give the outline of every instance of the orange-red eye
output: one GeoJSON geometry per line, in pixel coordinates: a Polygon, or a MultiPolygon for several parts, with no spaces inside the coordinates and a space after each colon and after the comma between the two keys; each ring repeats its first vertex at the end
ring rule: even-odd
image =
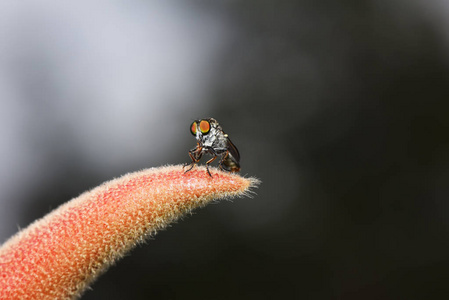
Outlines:
{"type": "Polygon", "coordinates": [[[210,123],[206,120],[202,120],[199,124],[200,131],[204,134],[207,134],[210,130],[210,123]]]}
{"type": "Polygon", "coordinates": [[[198,123],[194,122],[191,124],[190,130],[193,135],[196,135],[197,131],[197,124],[198,123]]]}

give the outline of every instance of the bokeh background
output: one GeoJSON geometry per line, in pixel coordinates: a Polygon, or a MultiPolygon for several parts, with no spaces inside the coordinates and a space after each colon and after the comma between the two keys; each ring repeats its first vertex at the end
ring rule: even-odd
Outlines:
{"type": "Polygon", "coordinates": [[[1,1],[0,7],[0,242],[60,204],[109,179],[144,168],[190,161],[186,152],[196,144],[188,129],[192,120],[204,117],[216,117],[241,152],[242,173],[263,180],[256,196],[208,206],[157,235],[114,266],[85,293],[82,299],[442,299],[449,294],[449,4],[444,0],[399,0],[199,1],[85,1],[1,1]]]}

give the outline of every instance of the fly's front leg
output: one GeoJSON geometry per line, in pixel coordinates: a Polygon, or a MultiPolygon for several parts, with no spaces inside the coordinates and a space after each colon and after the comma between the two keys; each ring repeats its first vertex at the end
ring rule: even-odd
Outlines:
{"type": "Polygon", "coordinates": [[[189,172],[195,165],[197,163],[198,163],[202,156],[202,147],[201,147],[198,145],[197,147],[189,151],[189,155],[192,161],[189,163],[184,164],[183,169],[187,166],[191,165],[189,169],[185,171],[185,173],[189,172]]]}

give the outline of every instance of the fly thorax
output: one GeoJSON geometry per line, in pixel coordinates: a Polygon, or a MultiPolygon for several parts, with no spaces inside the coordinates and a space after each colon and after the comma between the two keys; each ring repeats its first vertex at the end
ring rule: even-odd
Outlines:
{"type": "Polygon", "coordinates": [[[216,136],[212,135],[211,133],[202,137],[202,145],[205,147],[214,147],[214,143],[215,144],[217,139],[216,136]]]}

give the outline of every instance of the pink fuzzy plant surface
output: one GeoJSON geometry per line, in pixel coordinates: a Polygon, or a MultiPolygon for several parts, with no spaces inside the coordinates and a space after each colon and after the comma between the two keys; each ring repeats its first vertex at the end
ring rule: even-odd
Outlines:
{"type": "Polygon", "coordinates": [[[211,169],[213,177],[207,175],[205,167],[197,167],[185,174],[181,166],[168,166],[131,173],[105,183],[69,201],[19,232],[0,247],[0,299],[77,299],[89,285],[112,264],[136,245],[194,209],[205,205],[215,200],[244,196],[250,194],[250,188],[258,184],[258,180],[211,169]]]}

